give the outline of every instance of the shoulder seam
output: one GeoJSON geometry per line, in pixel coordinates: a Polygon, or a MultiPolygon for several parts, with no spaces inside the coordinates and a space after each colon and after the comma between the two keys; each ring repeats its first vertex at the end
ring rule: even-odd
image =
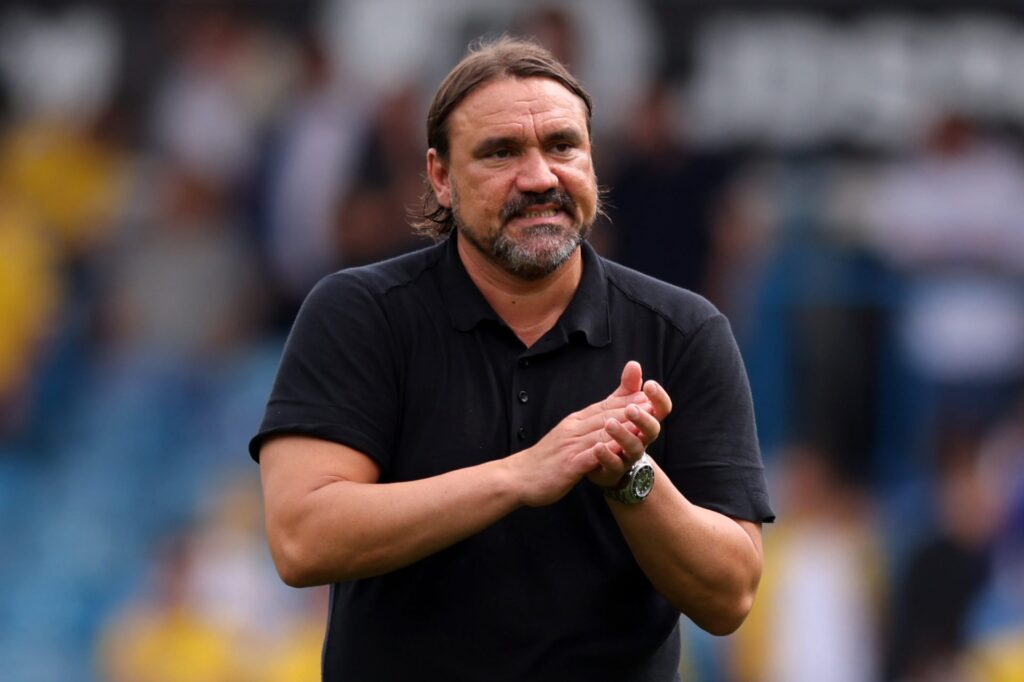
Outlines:
{"type": "Polygon", "coordinates": [[[614,287],[625,297],[633,303],[642,307],[657,315],[675,329],[681,334],[688,337],[696,336],[705,325],[711,320],[725,316],[721,312],[716,310],[713,314],[709,315],[691,330],[686,330],[680,327],[672,317],[664,311],[644,300],[640,299],[627,290],[615,280],[612,276],[606,275],[609,284],[614,287]]]}

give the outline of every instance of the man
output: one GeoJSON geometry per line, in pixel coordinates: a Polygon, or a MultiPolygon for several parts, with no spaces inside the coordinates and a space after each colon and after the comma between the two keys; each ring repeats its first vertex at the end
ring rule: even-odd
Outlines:
{"type": "Polygon", "coordinates": [[[714,634],[734,631],[751,607],[762,564],[760,522],[771,520],[745,373],[726,321],[703,299],[601,259],[583,240],[600,207],[590,145],[591,99],[565,68],[535,44],[503,38],[470,53],[441,84],[428,115],[426,227],[448,239],[414,254],[329,276],[311,292],[293,328],[260,432],[249,447],[261,466],[269,541],[279,572],[291,586],[333,583],[323,666],[325,680],[677,680],[680,612],[714,634]]]}

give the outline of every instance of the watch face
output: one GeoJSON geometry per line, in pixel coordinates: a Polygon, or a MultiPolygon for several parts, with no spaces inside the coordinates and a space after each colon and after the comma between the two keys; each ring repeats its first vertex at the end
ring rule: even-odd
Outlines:
{"type": "Polygon", "coordinates": [[[648,495],[653,486],[654,480],[654,468],[648,465],[641,468],[634,477],[632,483],[632,493],[637,499],[642,499],[648,495]]]}

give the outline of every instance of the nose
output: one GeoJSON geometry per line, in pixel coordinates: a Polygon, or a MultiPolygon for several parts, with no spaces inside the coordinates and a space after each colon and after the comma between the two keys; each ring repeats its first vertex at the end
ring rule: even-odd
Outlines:
{"type": "Polygon", "coordinates": [[[540,150],[531,149],[520,156],[520,162],[516,179],[516,188],[523,193],[528,192],[543,193],[558,186],[559,182],[558,176],[553,172],[548,160],[540,150]]]}

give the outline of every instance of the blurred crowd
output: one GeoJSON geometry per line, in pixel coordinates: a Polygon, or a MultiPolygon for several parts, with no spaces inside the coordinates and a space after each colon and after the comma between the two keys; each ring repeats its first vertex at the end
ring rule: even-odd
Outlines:
{"type": "MultiPolygon", "coordinates": [[[[702,137],[691,124],[687,52],[715,5],[619,0],[541,3],[310,0],[291,2],[67,2],[7,4],[0,11],[0,531],[6,544],[0,558],[0,668],[25,681],[293,681],[318,679],[327,589],[290,590],[277,579],[263,539],[258,470],[244,447],[259,421],[285,335],[303,296],[324,274],[424,246],[407,225],[423,189],[424,114],[434,86],[474,37],[508,31],[536,37],[570,65],[596,97],[595,157],[608,211],[590,238],[604,255],[707,296],[729,317],[747,362],[778,523],[765,532],[766,566],[757,606],[737,635],[717,640],[688,627],[683,668],[697,682],[1012,682],[1024,679],[1024,156],[1023,119],[980,115],[964,101],[924,110],[915,129],[880,147],[836,136],[795,145],[791,139],[702,137]]],[[[1019,31],[1024,14],[998,17],[1019,31]]]]}

